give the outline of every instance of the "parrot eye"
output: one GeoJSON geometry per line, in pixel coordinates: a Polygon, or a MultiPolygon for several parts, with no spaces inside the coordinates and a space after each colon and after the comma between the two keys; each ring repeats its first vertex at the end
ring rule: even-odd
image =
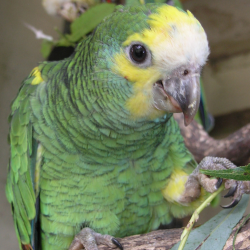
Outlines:
{"type": "Polygon", "coordinates": [[[185,76],[189,74],[189,71],[188,70],[184,70],[183,75],[185,76]]]}
{"type": "Polygon", "coordinates": [[[133,64],[140,67],[147,67],[151,65],[151,57],[152,59],[151,53],[145,45],[140,43],[141,42],[132,42],[129,46],[125,48],[125,50],[127,54],[128,57],[133,64]]]}
{"type": "Polygon", "coordinates": [[[130,51],[130,55],[131,57],[135,62],[140,63],[144,62],[147,56],[147,52],[145,48],[141,45],[139,44],[135,44],[131,46],[130,51]]]}

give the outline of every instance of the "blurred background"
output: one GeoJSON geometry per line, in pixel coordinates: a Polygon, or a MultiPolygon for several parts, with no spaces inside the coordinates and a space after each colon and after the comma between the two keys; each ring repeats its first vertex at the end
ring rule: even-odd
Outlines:
{"type": "MultiPolygon", "coordinates": [[[[250,0],[244,0],[239,1],[233,0],[213,0],[209,1],[205,0],[183,0],[184,8],[190,10],[201,23],[207,33],[211,50],[209,60],[203,71],[203,78],[208,108],[210,113],[215,117],[215,126],[210,135],[221,138],[231,133],[246,124],[250,122],[250,0]]],[[[22,81],[39,62],[44,60],[41,55],[40,51],[41,47],[41,40],[36,40],[35,35],[23,23],[27,23],[55,38],[59,37],[53,28],[57,27],[61,31],[64,23],[61,18],[53,17],[49,16],[42,7],[40,0],[13,0],[11,1],[0,1],[0,111],[0,137],[1,139],[0,150],[0,235],[1,249],[17,250],[18,247],[11,215],[10,206],[5,197],[5,188],[9,151],[9,147],[7,142],[8,126],[7,120],[10,109],[10,103],[16,95],[22,81]]],[[[217,211],[211,208],[209,208],[214,213],[217,211]]],[[[206,211],[202,220],[205,220],[206,211]]]]}

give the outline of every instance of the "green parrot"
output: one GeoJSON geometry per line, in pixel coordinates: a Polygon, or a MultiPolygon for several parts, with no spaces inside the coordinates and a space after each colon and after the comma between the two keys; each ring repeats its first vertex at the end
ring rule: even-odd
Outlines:
{"type": "MultiPolygon", "coordinates": [[[[88,250],[98,250],[98,244],[106,244],[111,247],[122,247],[116,238],[134,234],[144,233],[158,228],[160,224],[168,224],[173,217],[182,217],[192,212],[209,193],[215,191],[221,182],[216,179],[210,179],[199,173],[200,168],[210,169],[234,167],[228,160],[217,158],[205,158],[198,166],[185,146],[177,124],[173,118],[172,113],[183,112],[186,126],[191,122],[198,108],[200,95],[199,86],[200,72],[208,57],[209,49],[205,32],[199,23],[192,14],[165,4],[148,4],[128,7],[117,6],[115,12],[109,16],[95,29],[93,33],[77,45],[74,53],[68,58],[61,61],[40,63],[23,82],[11,109],[9,138],[11,152],[6,189],[6,194],[12,208],[15,228],[21,249],[52,250],[78,250],[84,248],[88,250]]],[[[234,199],[231,206],[236,204],[244,190],[235,188],[233,192],[228,184],[234,199]]]]}

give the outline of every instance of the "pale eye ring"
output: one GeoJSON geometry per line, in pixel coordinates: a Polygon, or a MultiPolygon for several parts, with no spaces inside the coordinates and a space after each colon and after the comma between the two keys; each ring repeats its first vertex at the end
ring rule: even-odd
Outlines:
{"type": "Polygon", "coordinates": [[[132,42],[129,46],[125,48],[125,50],[127,54],[128,57],[133,64],[140,67],[147,67],[151,65],[151,58],[152,58],[150,50],[145,45],[140,42],[132,42]]]}

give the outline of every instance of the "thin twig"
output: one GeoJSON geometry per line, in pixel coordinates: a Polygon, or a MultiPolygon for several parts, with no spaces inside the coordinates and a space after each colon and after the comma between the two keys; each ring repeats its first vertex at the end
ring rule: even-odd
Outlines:
{"type": "Polygon", "coordinates": [[[181,236],[181,241],[178,250],[183,250],[186,242],[194,224],[194,223],[198,221],[199,217],[199,215],[211,202],[220,192],[224,190],[224,185],[222,185],[217,191],[213,193],[197,208],[194,212],[189,222],[185,228],[181,236]]]}

